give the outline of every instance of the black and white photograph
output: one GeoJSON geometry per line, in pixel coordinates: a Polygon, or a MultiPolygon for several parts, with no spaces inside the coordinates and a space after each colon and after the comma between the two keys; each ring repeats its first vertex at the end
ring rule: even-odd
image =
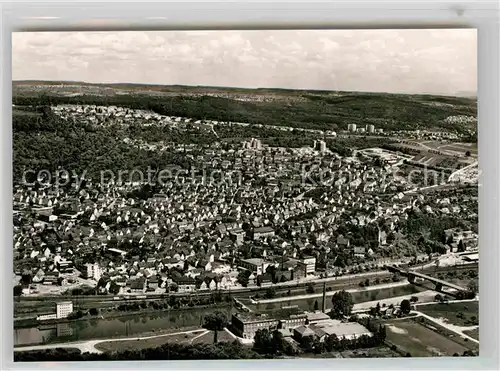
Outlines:
{"type": "Polygon", "coordinates": [[[13,272],[9,272],[13,290],[14,362],[122,361],[332,358],[479,357],[479,274],[477,96],[477,30],[445,29],[387,29],[96,31],[12,32],[12,164],[13,272]]]}

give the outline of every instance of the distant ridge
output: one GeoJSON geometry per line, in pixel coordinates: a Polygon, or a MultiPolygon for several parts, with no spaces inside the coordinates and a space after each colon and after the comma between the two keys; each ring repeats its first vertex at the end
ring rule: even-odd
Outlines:
{"type": "Polygon", "coordinates": [[[455,95],[450,95],[431,93],[394,93],[379,91],[352,91],[330,90],[301,89],[261,87],[241,87],[219,86],[189,85],[180,85],[176,84],[168,85],[140,83],[98,83],[79,81],[62,80],[58,81],[54,80],[13,80],[13,86],[34,85],[73,85],[118,88],[138,88],[167,91],[190,90],[222,91],[247,92],[268,92],[295,93],[300,94],[313,92],[317,94],[330,94],[334,93],[349,94],[372,94],[376,95],[381,94],[391,95],[422,96],[455,97],[473,99],[477,99],[476,93],[470,92],[460,92],[455,95]]]}

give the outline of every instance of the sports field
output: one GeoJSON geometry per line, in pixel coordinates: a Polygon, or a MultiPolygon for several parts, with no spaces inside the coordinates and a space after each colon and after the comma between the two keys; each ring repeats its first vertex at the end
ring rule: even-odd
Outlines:
{"type": "Polygon", "coordinates": [[[468,350],[466,347],[410,319],[405,319],[401,320],[393,320],[387,322],[387,341],[391,344],[395,345],[399,350],[405,353],[409,353],[413,357],[453,356],[455,354],[461,355],[468,350]]]}

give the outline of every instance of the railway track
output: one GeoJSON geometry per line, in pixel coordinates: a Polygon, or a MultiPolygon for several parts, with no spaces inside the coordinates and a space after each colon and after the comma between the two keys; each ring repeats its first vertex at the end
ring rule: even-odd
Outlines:
{"type": "MultiPolygon", "coordinates": [[[[42,306],[52,300],[56,301],[65,300],[75,300],[80,306],[85,305],[98,304],[102,302],[108,303],[113,302],[117,304],[132,302],[153,301],[164,300],[170,296],[174,296],[178,298],[187,297],[205,297],[213,295],[212,291],[188,293],[148,294],[137,296],[117,296],[109,295],[75,296],[60,296],[42,297],[22,298],[20,303],[40,302],[42,306]]],[[[371,280],[376,278],[391,277],[392,273],[384,270],[371,274],[355,277],[339,277],[336,279],[317,281],[294,283],[279,286],[273,285],[277,293],[288,292],[295,293],[305,291],[308,285],[312,285],[315,291],[322,289],[325,281],[327,288],[334,289],[340,289],[352,286],[357,286],[360,282],[364,281],[368,278],[371,280]]],[[[465,265],[419,269],[423,273],[429,274],[444,273],[453,271],[478,270],[478,265],[474,263],[465,265]]],[[[256,293],[266,291],[269,287],[254,287],[231,290],[221,290],[220,293],[224,295],[228,294],[234,297],[249,297],[256,293]]]]}

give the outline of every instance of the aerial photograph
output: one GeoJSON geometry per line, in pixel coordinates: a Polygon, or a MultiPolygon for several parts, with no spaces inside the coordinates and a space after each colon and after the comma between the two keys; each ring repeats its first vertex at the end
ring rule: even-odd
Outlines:
{"type": "Polygon", "coordinates": [[[12,33],[12,68],[13,356],[15,362],[332,358],[473,357],[479,355],[479,296],[477,94],[477,34],[475,29],[354,29],[346,30],[285,30],[17,32],[12,33]]]}

